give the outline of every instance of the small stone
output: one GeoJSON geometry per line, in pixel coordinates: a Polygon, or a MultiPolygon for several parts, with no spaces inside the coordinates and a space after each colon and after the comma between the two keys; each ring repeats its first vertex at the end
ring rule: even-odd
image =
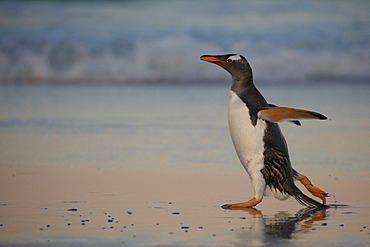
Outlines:
{"type": "Polygon", "coordinates": [[[179,215],[181,213],[179,212],[172,212],[173,215],[179,215]]]}
{"type": "Polygon", "coordinates": [[[77,211],[77,209],[75,208],[71,208],[71,209],[66,210],[68,211],[77,211]]]}
{"type": "Polygon", "coordinates": [[[132,215],[134,213],[131,211],[127,211],[127,214],[132,215]]]}
{"type": "Polygon", "coordinates": [[[322,226],[327,226],[327,223],[322,223],[322,226]]]}
{"type": "Polygon", "coordinates": [[[344,224],[340,224],[341,227],[344,227],[344,224]]]}

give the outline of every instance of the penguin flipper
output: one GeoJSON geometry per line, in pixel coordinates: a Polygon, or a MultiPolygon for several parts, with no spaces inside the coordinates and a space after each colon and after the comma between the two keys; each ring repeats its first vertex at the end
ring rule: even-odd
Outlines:
{"type": "MultiPolygon", "coordinates": [[[[292,123],[298,126],[301,126],[301,124],[299,120],[289,120],[288,122],[292,123]]],[[[279,107],[276,105],[272,104],[268,104],[269,107],[279,107]]]]}
{"type": "Polygon", "coordinates": [[[267,121],[273,122],[292,121],[296,121],[299,119],[316,119],[323,120],[327,119],[327,117],[319,113],[311,111],[292,108],[284,107],[272,107],[268,108],[265,108],[261,109],[258,113],[258,117],[267,121]]]}

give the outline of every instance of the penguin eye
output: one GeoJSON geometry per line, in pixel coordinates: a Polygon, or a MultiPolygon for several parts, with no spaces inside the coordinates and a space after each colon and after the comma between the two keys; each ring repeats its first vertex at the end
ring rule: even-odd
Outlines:
{"type": "Polygon", "coordinates": [[[228,62],[226,63],[232,63],[234,61],[230,58],[229,57],[226,61],[228,62]]]}

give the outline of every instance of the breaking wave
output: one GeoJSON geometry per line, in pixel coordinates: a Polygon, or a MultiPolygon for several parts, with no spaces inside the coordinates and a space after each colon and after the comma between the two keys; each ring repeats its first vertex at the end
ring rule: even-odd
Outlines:
{"type": "MultiPolygon", "coordinates": [[[[193,13],[193,19],[166,26],[164,22],[175,22],[179,7],[174,4],[167,6],[170,10],[162,17],[161,7],[168,3],[159,1],[148,18],[155,16],[160,19],[148,25],[144,19],[132,20],[136,16],[142,16],[143,9],[135,3],[125,4],[120,2],[106,6],[99,2],[90,5],[62,4],[58,2],[44,3],[8,3],[2,6],[0,32],[0,82],[18,81],[23,82],[96,82],[181,81],[220,80],[228,76],[225,72],[200,61],[199,57],[204,54],[240,53],[246,57],[253,68],[256,79],[268,81],[285,81],[315,79],[319,78],[330,79],[370,79],[370,71],[369,38],[363,30],[369,21],[368,15],[356,23],[345,26],[317,21],[309,25],[297,16],[297,23],[289,26],[285,25],[276,26],[262,22],[252,28],[248,25],[242,27],[234,22],[226,26],[220,22],[210,22],[212,12],[193,13]],[[35,15],[39,13],[59,13],[36,21],[34,25],[26,24],[24,20],[28,18],[25,12],[35,15]],[[11,24],[7,24],[15,7],[24,11],[18,12],[18,19],[11,24]],[[54,26],[50,24],[53,18],[67,20],[54,26]],[[109,18],[99,23],[99,18],[102,13],[109,14],[109,18]],[[91,15],[91,20],[81,24],[77,23],[83,19],[84,10],[86,19],[91,15]],[[71,10],[76,7],[80,8],[82,17],[71,10]],[[203,15],[208,16],[208,22],[204,21],[198,19],[203,15]],[[344,35],[350,29],[350,38],[344,35]],[[353,25],[358,28],[353,32],[353,25]]],[[[239,17],[247,18],[239,12],[237,3],[235,9],[221,19],[239,17]]],[[[184,14],[189,14],[196,2],[182,2],[184,14]]],[[[260,15],[264,15],[267,10],[262,9],[260,15]]],[[[215,9],[221,12],[222,5],[215,9]]],[[[253,6],[258,7],[258,0],[253,6]]]]}

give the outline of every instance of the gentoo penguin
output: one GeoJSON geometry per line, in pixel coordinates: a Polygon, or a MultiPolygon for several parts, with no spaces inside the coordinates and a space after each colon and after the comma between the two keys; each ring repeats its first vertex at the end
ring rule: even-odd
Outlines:
{"type": "Polygon", "coordinates": [[[284,137],[277,123],[283,121],[290,121],[300,126],[298,119],[316,119],[323,120],[327,119],[324,115],[315,112],[285,107],[278,107],[274,105],[269,105],[253,83],[253,76],[251,67],[248,62],[243,56],[235,54],[228,54],[226,55],[205,55],[201,56],[201,60],[213,63],[221,67],[230,73],[232,77],[232,82],[228,112],[228,120],[230,133],[235,149],[240,160],[249,175],[255,194],[253,198],[247,202],[241,203],[223,205],[222,208],[231,209],[253,207],[262,201],[264,195],[273,194],[278,200],[284,200],[292,196],[301,204],[308,207],[326,207],[326,202],[325,198],[329,195],[317,187],[314,187],[307,177],[294,170],[291,166],[287,145],[284,137]],[[322,199],[323,203],[318,202],[306,196],[294,184],[294,180],[299,180],[313,195],[322,199]]]}

